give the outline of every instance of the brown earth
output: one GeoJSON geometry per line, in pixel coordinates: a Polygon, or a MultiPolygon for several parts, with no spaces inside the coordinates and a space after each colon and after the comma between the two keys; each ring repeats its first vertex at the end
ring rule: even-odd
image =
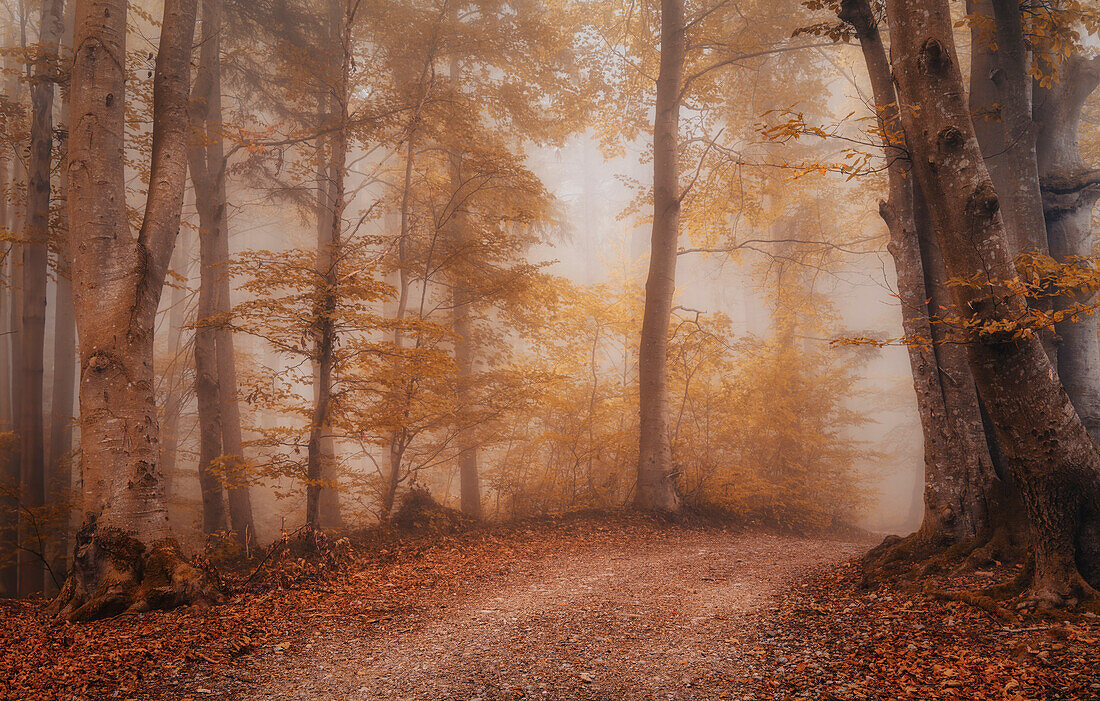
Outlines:
{"type": "Polygon", "coordinates": [[[707,699],[737,686],[736,678],[753,673],[756,662],[742,655],[742,641],[766,624],[768,606],[776,592],[800,581],[810,572],[837,564],[859,553],[865,545],[762,535],[675,531],[606,547],[580,547],[566,552],[530,559],[519,556],[506,573],[451,596],[419,615],[396,618],[381,628],[347,626],[340,622],[315,627],[300,646],[264,655],[256,661],[254,677],[264,680],[241,695],[241,699],[502,699],[506,698],[587,699],[707,699]]]}

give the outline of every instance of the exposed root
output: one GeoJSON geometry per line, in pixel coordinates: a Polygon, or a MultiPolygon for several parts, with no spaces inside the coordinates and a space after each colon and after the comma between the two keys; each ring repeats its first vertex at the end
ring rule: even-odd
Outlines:
{"type": "Polygon", "coordinates": [[[194,604],[203,605],[222,601],[221,586],[216,573],[201,568],[185,559],[176,540],[169,539],[158,541],[148,548],[142,542],[118,529],[98,528],[92,523],[85,526],[77,533],[73,569],[51,607],[59,616],[71,621],[87,621],[105,618],[128,612],[140,612],[156,609],[167,609],[194,604]]]}
{"type": "Polygon", "coordinates": [[[1019,618],[1010,610],[1002,606],[992,598],[986,595],[964,590],[925,589],[925,593],[938,600],[951,601],[958,601],[979,608],[988,613],[1000,622],[1006,624],[1014,624],[1019,622],[1019,618]]]}
{"type": "Polygon", "coordinates": [[[862,583],[865,587],[892,576],[899,576],[907,573],[918,563],[926,559],[942,548],[942,544],[929,539],[921,530],[904,537],[891,535],[865,555],[862,562],[862,583]]]}
{"type": "Polygon", "coordinates": [[[1084,579],[1076,570],[1067,576],[1057,577],[1035,577],[1027,590],[1022,596],[1022,606],[1047,613],[1063,609],[1073,609],[1083,605],[1090,608],[1100,602],[1100,593],[1088,583],[1084,579]]]}

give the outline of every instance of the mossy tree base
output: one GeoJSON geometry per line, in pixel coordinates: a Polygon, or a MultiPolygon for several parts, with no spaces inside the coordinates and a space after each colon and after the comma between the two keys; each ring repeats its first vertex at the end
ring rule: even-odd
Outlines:
{"type": "Polygon", "coordinates": [[[83,527],[77,535],[74,553],[74,565],[62,589],[52,605],[58,616],[70,621],[88,621],[111,617],[122,613],[172,609],[184,605],[217,603],[223,599],[217,575],[193,564],[186,559],[174,539],[161,540],[149,546],[120,530],[111,528],[96,528],[94,524],[83,527]]]}

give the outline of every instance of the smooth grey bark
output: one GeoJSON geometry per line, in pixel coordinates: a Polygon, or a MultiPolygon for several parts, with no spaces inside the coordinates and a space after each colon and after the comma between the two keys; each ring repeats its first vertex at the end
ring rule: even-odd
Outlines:
{"type": "MultiPolygon", "coordinates": [[[[165,369],[164,418],[161,439],[161,461],[166,500],[171,502],[175,493],[180,434],[180,418],[189,393],[186,385],[187,367],[184,350],[186,345],[184,327],[188,324],[187,311],[187,290],[182,283],[177,282],[170,290],[168,318],[168,348],[170,355],[170,365],[165,369]]],[[[179,241],[174,252],[172,267],[185,280],[189,278],[190,258],[193,245],[188,230],[184,229],[180,233],[179,241]]]]}
{"type": "MultiPolygon", "coordinates": [[[[1034,87],[1034,118],[1037,125],[1037,152],[1044,211],[1051,256],[1062,262],[1075,258],[1083,263],[1094,255],[1096,239],[1092,226],[1092,210],[1100,195],[1100,179],[1095,168],[1090,168],[1081,155],[1079,141],[1082,112],[1087,101],[1100,83],[1100,59],[1075,55],[1059,66],[1059,76],[1053,85],[1046,87],[1036,83],[1034,87]]],[[[1072,402],[1094,441],[1100,442],[1100,344],[1095,316],[1081,315],[1077,321],[1070,317],[1056,324],[1056,331],[1061,340],[1058,358],[1059,375],[1072,402]]],[[[1065,310],[1074,303],[1088,303],[1088,299],[1078,296],[1071,298],[1063,297],[1056,300],[1055,309],[1065,310]]]]}
{"type": "MultiPolygon", "coordinates": [[[[70,506],[73,495],[72,469],[74,456],[73,445],[73,423],[75,416],[77,341],[71,282],[69,278],[67,247],[62,241],[55,287],[53,374],[47,484],[54,490],[50,496],[52,503],[70,506]]],[[[62,520],[57,527],[57,536],[52,544],[52,570],[59,578],[67,569],[71,531],[71,509],[66,509],[62,520]]]]}
{"type": "Polygon", "coordinates": [[[681,500],[676,482],[677,470],[673,462],[670,431],[668,373],[668,336],[674,296],[681,198],[679,179],[679,122],[686,44],[683,0],[661,0],[660,63],[656,91],[656,103],[653,136],[653,196],[654,204],[649,268],[645,290],[645,303],[639,350],[639,395],[640,433],[637,484],[634,503],[640,509],[673,512],[680,510],[681,500]]]}

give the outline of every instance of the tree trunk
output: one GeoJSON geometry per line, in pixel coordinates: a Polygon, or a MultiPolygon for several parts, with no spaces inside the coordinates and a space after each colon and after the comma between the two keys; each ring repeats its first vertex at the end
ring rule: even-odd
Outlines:
{"type": "Polygon", "coordinates": [[[656,106],[653,137],[654,203],[649,271],[646,284],[645,303],[639,350],[640,420],[639,460],[635,504],[640,509],[675,512],[680,509],[681,501],[676,482],[677,470],[673,463],[669,419],[669,395],[667,369],[668,335],[674,295],[681,200],[679,180],[679,116],[686,45],[683,0],[661,0],[660,64],[656,90],[656,106]]]}
{"type": "Polygon", "coordinates": [[[195,383],[200,434],[200,449],[198,472],[202,500],[203,532],[209,534],[225,531],[227,527],[223,482],[216,473],[215,464],[222,453],[222,422],[217,371],[215,315],[216,279],[218,272],[215,267],[215,239],[217,235],[217,220],[209,193],[200,194],[196,183],[196,204],[199,212],[200,282],[194,343],[195,383]]]}
{"type": "MultiPolygon", "coordinates": [[[[76,332],[71,281],[68,276],[69,263],[64,242],[62,242],[55,288],[56,298],[54,326],[53,375],[50,438],[48,457],[49,477],[48,483],[56,491],[50,496],[53,504],[71,504],[72,496],[73,426],[76,376],[76,332]]],[[[59,578],[67,569],[71,530],[71,509],[66,509],[52,548],[52,570],[59,578]]]]}
{"type": "MultiPolygon", "coordinates": [[[[45,0],[42,5],[40,22],[39,53],[34,65],[30,89],[32,106],[30,144],[28,163],[27,213],[22,233],[23,272],[21,377],[23,384],[19,406],[20,460],[20,499],[22,508],[29,511],[39,510],[45,503],[45,463],[43,382],[44,366],[44,341],[47,299],[49,218],[53,137],[54,70],[63,26],[63,1],[45,0]]],[[[20,527],[21,550],[19,560],[19,589],[22,594],[42,591],[44,582],[45,539],[39,513],[22,520],[20,527]]]]}
{"type": "MultiPolygon", "coordinates": [[[[213,382],[206,390],[213,393],[213,402],[218,408],[216,424],[212,416],[207,427],[212,432],[217,431],[218,456],[221,460],[228,494],[229,522],[239,541],[253,537],[255,532],[249,490],[245,473],[237,389],[235,354],[232,331],[223,323],[231,308],[231,282],[228,273],[228,218],[225,176],[226,166],[222,130],[220,37],[222,28],[220,0],[202,0],[203,31],[199,73],[192,97],[192,126],[201,137],[191,147],[189,158],[202,232],[209,238],[209,246],[200,246],[203,255],[199,318],[217,322],[198,329],[212,338],[202,338],[204,356],[208,353],[213,382]]],[[[213,432],[207,439],[213,446],[213,432]]],[[[196,350],[200,340],[196,337],[196,350]]]]}
{"type": "MultiPolygon", "coordinates": [[[[183,350],[185,346],[184,328],[187,323],[187,297],[184,285],[179,282],[171,288],[168,317],[168,347],[170,355],[170,365],[167,371],[162,438],[161,463],[166,499],[170,504],[174,495],[180,439],[179,430],[181,413],[186,402],[187,391],[184,386],[187,371],[183,350]]],[[[189,278],[188,274],[192,244],[187,230],[181,230],[179,243],[175,250],[173,269],[185,280],[189,278]]]]}
{"type": "MultiPolygon", "coordinates": [[[[226,163],[222,123],[220,38],[223,27],[220,0],[203,0],[203,46],[202,61],[208,68],[211,78],[207,99],[206,125],[207,129],[208,168],[214,180],[217,227],[214,264],[217,272],[217,290],[215,310],[222,317],[228,317],[232,306],[229,266],[229,234],[226,186],[226,163]]],[[[254,538],[255,532],[247,472],[245,468],[233,332],[226,324],[220,324],[216,330],[217,369],[222,428],[222,448],[226,465],[230,522],[234,532],[241,541],[254,538]]]]}
{"type": "MultiPolygon", "coordinates": [[[[454,350],[458,384],[458,400],[460,406],[469,406],[471,402],[475,368],[471,290],[465,277],[466,273],[461,264],[450,276],[452,312],[452,329],[455,335],[454,350]]],[[[465,515],[478,520],[481,516],[481,494],[478,458],[478,446],[471,427],[464,427],[457,436],[460,508],[465,515]]],[[[461,211],[457,208],[451,217],[451,229],[452,245],[461,261],[467,258],[467,223],[461,211]]],[[[450,177],[453,202],[461,202],[460,193],[463,187],[462,154],[455,148],[450,154],[450,177]]],[[[450,62],[450,80],[456,91],[463,85],[461,58],[453,55],[450,62]]]]}
{"type": "Polygon", "coordinates": [[[315,354],[315,384],[307,460],[307,525],[310,529],[338,527],[341,523],[332,437],[328,436],[335,365],[336,339],[335,313],[337,304],[344,212],[346,205],[345,179],[347,166],[351,57],[350,19],[342,2],[329,0],[329,21],[334,41],[338,42],[337,84],[326,110],[327,117],[335,121],[319,186],[317,272],[320,288],[314,312],[315,354]]]}
{"type": "Polygon", "coordinates": [[[73,569],[55,603],[62,616],[75,620],[112,615],[122,611],[172,606],[217,596],[216,588],[204,573],[186,562],[171,535],[159,464],[160,455],[153,366],[153,329],[160,296],[179,225],[186,171],[190,58],[195,22],[195,0],[165,0],[154,82],[152,158],[145,212],[137,237],[130,232],[126,203],[125,158],[125,69],[128,2],[124,0],[77,0],[71,95],[72,122],[68,150],[68,194],[73,290],[80,351],[80,437],[84,524],[77,536],[73,569]]]}
{"type": "MultiPolygon", "coordinates": [[[[14,294],[14,244],[8,244],[0,258],[0,386],[0,433],[12,433],[16,430],[14,384],[16,377],[12,360],[12,346],[16,337],[14,320],[11,314],[15,306],[10,301],[14,294]]],[[[16,493],[19,477],[17,451],[0,453],[0,513],[4,517],[0,527],[0,592],[4,596],[16,596],[18,588],[16,560],[17,538],[17,505],[16,493]]],[[[6,152],[0,152],[0,226],[9,227],[8,190],[11,186],[11,168],[6,152]]]]}
{"type": "MultiPolygon", "coordinates": [[[[1037,144],[1038,164],[1043,190],[1043,202],[1051,255],[1063,263],[1069,258],[1086,259],[1094,255],[1096,240],[1092,228],[1092,210],[1100,194],[1100,183],[1081,176],[1090,172],[1079,151],[1079,133],[1082,111],[1087,100],[1100,83],[1100,60],[1077,55],[1061,65],[1059,79],[1049,89],[1035,84],[1034,115],[1038,131],[1037,144]]],[[[1100,345],[1095,317],[1083,315],[1078,322],[1069,317],[1057,324],[1056,331],[1061,340],[1058,358],[1059,376],[1072,402],[1094,441],[1100,443],[1100,345]]],[[[1089,301],[1079,297],[1056,299],[1056,308],[1063,310],[1071,304],[1089,301]]]]}
{"type": "Polygon", "coordinates": [[[980,326],[971,329],[965,343],[976,384],[1007,455],[1014,483],[1020,490],[1027,513],[1035,559],[1034,598],[1047,603],[1062,603],[1097,594],[1084,577],[1096,582],[1100,575],[1097,556],[1100,552],[1100,456],[1063,389],[1036,333],[1012,333],[1012,323],[1027,316],[1027,301],[1015,291],[1017,280],[998,199],[978,145],[955,52],[948,0],[888,0],[887,8],[892,30],[894,74],[900,102],[917,108],[900,113],[918,182],[926,194],[949,278],[977,279],[981,284],[952,286],[957,308],[969,310],[980,326]],[[1011,331],[997,330],[1007,323],[1011,331]]]}

